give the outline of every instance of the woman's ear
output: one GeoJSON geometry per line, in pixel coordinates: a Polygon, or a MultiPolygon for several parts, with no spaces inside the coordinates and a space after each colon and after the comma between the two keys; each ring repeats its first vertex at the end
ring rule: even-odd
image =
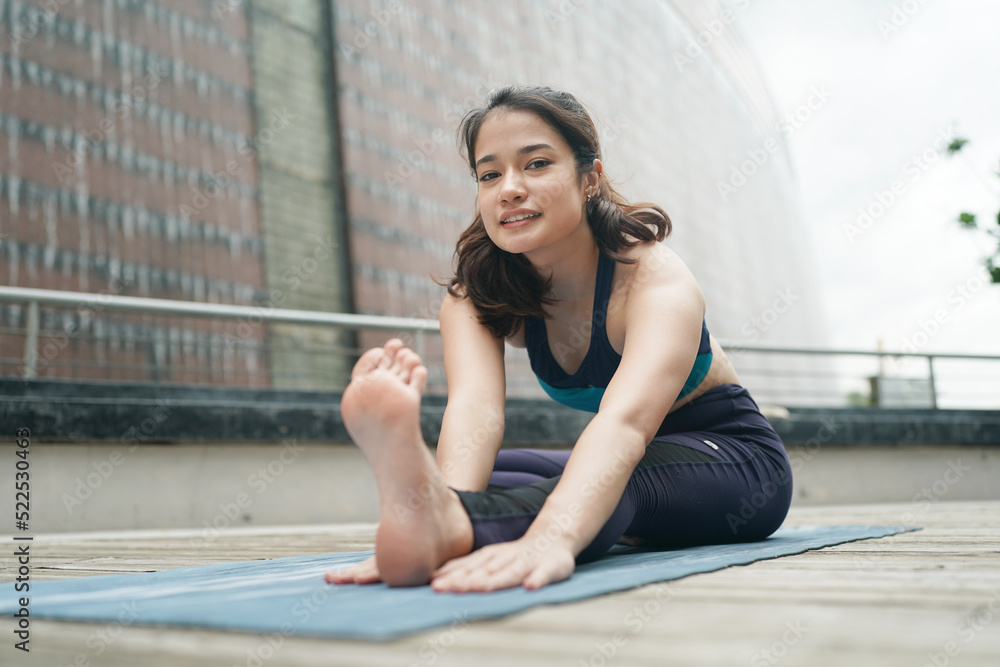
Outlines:
{"type": "Polygon", "coordinates": [[[592,170],[585,174],[586,184],[586,188],[588,192],[592,192],[596,194],[600,183],[600,179],[603,178],[603,165],[600,159],[594,159],[592,170]]]}

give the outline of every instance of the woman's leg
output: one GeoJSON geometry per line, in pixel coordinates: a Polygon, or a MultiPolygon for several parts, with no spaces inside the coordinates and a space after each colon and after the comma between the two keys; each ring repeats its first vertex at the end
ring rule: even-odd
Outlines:
{"type": "MultiPolygon", "coordinates": [[[[447,487],[420,434],[419,406],[427,375],[417,356],[397,340],[365,354],[356,366],[340,403],[345,425],[373,468],[380,496],[380,519],[376,537],[376,559],[381,578],[392,586],[424,584],[439,566],[485,544],[513,540],[523,535],[559,479],[554,477],[510,490],[460,493],[447,487]]],[[[665,545],[762,539],[781,524],[792,493],[788,462],[779,439],[743,388],[724,384],[734,389],[712,390],[669,417],[630,478],[618,507],[592,544],[580,554],[581,561],[599,556],[627,532],[665,545]]]]}
{"type": "Polygon", "coordinates": [[[511,449],[503,449],[498,453],[489,482],[490,490],[523,486],[561,475],[570,455],[571,450],[511,449]]]}
{"type": "MultiPolygon", "coordinates": [[[[375,559],[379,575],[387,584],[402,586],[426,584],[434,571],[446,562],[471,552],[473,541],[471,522],[455,492],[448,488],[423,439],[420,427],[420,402],[427,378],[427,370],[413,351],[403,348],[400,340],[394,339],[381,348],[369,350],[357,363],[341,400],[341,410],[346,428],[372,467],[379,492],[380,514],[375,543],[375,559]]],[[[351,575],[328,573],[327,580],[335,584],[359,575],[370,581],[371,572],[351,575]]]]}
{"type": "MultiPolygon", "coordinates": [[[[744,388],[724,384],[666,419],[660,434],[647,447],[646,454],[634,470],[618,507],[593,541],[578,557],[582,562],[599,556],[625,534],[664,546],[761,540],[781,525],[791,500],[791,471],[781,442],[744,388]],[[683,432],[664,433],[674,427],[700,429],[683,432]]],[[[523,535],[560,478],[550,477],[522,487],[482,492],[457,492],[473,523],[474,549],[493,543],[513,540],[523,535]]]]}
{"type": "MultiPolygon", "coordinates": [[[[662,547],[678,547],[700,544],[744,542],[764,539],[780,526],[787,513],[792,494],[790,466],[786,457],[773,456],[746,439],[713,432],[689,432],[656,439],[651,443],[626,488],[624,500],[634,508],[624,529],[626,533],[662,547]],[[718,458],[701,462],[671,462],[658,460],[662,453],[671,451],[684,438],[712,442],[718,458]]],[[[599,548],[598,544],[587,549],[599,548]]]]}

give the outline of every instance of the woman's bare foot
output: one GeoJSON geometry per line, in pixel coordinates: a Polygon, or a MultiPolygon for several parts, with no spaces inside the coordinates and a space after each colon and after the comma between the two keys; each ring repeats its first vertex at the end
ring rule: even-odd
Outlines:
{"type": "Polygon", "coordinates": [[[354,442],[361,448],[375,474],[380,500],[380,519],[376,535],[375,571],[363,569],[364,562],[342,573],[328,573],[326,579],[332,583],[342,583],[342,577],[355,570],[352,581],[377,576],[393,587],[428,584],[432,572],[449,560],[470,552],[473,544],[472,525],[456,493],[447,486],[421,435],[419,404],[427,381],[427,370],[416,353],[404,347],[399,339],[392,339],[382,348],[373,348],[363,355],[352,371],[352,378],[341,399],[341,410],[345,425],[354,442]]]}

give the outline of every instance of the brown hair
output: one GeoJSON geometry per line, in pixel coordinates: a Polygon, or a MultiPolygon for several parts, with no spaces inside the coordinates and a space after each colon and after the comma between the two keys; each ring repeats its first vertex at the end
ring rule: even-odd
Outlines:
{"type": "MultiPolygon", "coordinates": [[[[548,294],[552,279],[544,280],[523,255],[501,250],[488,236],[478,207],[472,224],[461,234],[456,246],[457,268],[448,285],[448,293],[456,297],[468,297],[477,308],[479,321],[498,337],[504,338],[514,334],[524,316],[546,316],[544,305],[555,302],[548,294]]],[[[486,104],[467,113],[459,126],[459,136],[472,173],[475,178],[475,144],[483,122],[494,109],[503,109],[534,113],[556,130],[573,151],[580,180],[593,169],[594,160],[601,157],[597,130],[588,113],[573,95],[546,87],[507,86],[491,91],[486,104]]],[[[615,261],[625,263],[636,262],[618,253],[620,249],[653,240],[662,241],[671,231],[671,220],[660,207],[646,202],[631,206],[610,184],[606,178],[601,178],[597,193],[587,205],[587,220],[600,251],[615,261]]]]}

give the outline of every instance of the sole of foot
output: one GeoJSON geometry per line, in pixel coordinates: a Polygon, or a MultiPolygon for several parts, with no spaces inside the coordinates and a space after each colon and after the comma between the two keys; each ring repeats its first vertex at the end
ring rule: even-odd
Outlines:
{"type": "Polygon", "coordinates": [[[376,564],[381,580],[392,586],[414,586],[428,583],[432,572],[446,561],[470,551],[472,544],[471,523],[456,493],[448,488],[427,447],[420,430],[420,401],[427,382],[427,370],[416,353],[402,345],[398,339],[392,339],[382,348],[374,348],[363,355],[356,365],[341,401],[341,410],[346,428],[374,470],[380,498],[380,518],[376,536],[376,564]]]}

